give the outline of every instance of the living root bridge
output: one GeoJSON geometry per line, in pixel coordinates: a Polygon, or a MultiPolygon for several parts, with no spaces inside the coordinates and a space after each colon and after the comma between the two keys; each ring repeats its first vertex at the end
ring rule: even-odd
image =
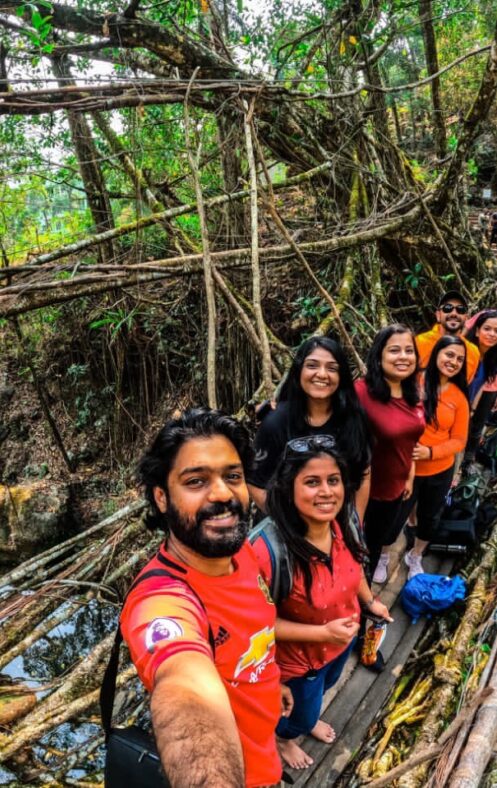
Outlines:
{"type": "MultiPolygon", "coordinates": [[[[105,243],[116,238],[140,231],[155,224],[159,224],[165,220],[171,219],[197,212],[197,202],[192,202],[170,208],[163,211],[153,213],[136,221],[124,224],[118,227],[60,247],[52,251],[37,255],[31,258],[29,265],[33,268],[69,256],[105,243]]],[[[324,173],[334,166],[332,158],[317,166],[272,186],[275,191],[300,184],[324,173]]],[[[227,194],[221,194],[203,202],[206,208],[221,206],[234,201],[248,199],[252,193],[248,190],[241,190],[227,194]]],[[[9,270],[0,268],[0,277],[15,275],[17,267],[9,270]]],[[[377,219],[381,221],[381,216],[377,219]]]]}
{"type": "MultiPolygon", "coordinates": [[[[70,280],[59,280],[7,287],[0,290],[0,317],[9,317],[21,314],[46,306],[67,301],[87,295],[105,292],[117,287],[127,287],[174,277],[203,273],[203,254],[192,254],[158,260],[132,267],[132,270],[120,269],[122,273],[104,276],[79,274],[70,280]]],[[[363,245],[386,237],[418,219],[422,213],[422,207],[418,204],[406,213],[395,218],[367,229],[321,241],[316,241],[299,244],[300,251],[309,254],[322,254],[363,245]]],[[[239,249],[211,252],[211,258],[216,267],[238,267],[250,265],[252,251],[251,246],[239,249]]],[[[269,264],[297,257],[294,244],[264,247],[259,250],[259,259],[269,264]]]]}
{"type": "MultiPolygon", "coordinates": [[[[374,788],[395,784],[400,788],[478,788],[487,763],[491,757],[497,734],[497,640],[495,640],[485,665],[486,656],[479,648],[490,632],[495,639],[496,590],[494,580],[494,570],[497,559],[497,524],[494,525],[491,537],[484,546],[484,554],[470,578],[471,588],[464,613],[455,632],[445,646],[445,652],[435,654],[432,679],[426,669],[422,675],[424,681],[434,681],[428,700],[424,700],[422,718],[414,744],[406,760],[380,776],[369,768],[369,762],[379,761],[383,753],[382,740],[373,758],[364,759],[358,769],[363,782],[374,788]],[[442,726],[454,713],[454,707],[457,697],[461,697],[461,709],[454,717],[448,728],[442,732],[442,726]],[[463,681],[464,673],[468,671],[466,659],[472,653],[475,657],[475,663],[467,681],[463,681]],[[459,766],[455,765],[459,756],[459,766]]],[[[391,747],[390,756],[396,749],[391,747]]]]}

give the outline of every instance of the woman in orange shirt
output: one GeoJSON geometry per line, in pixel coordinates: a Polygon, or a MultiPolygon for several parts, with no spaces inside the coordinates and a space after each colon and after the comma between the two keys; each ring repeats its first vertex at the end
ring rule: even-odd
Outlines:
{"type": "Polygon", "coordinates": [[[416,465],[413,493],[408,503],[409,511],[417,501],[417,533],[414,546],[405,556],[405,562],[409,568],[409,578],[423,572],[422,559],[423,552],[435,534],[444,507],[445,499],[453,478],[455,457],[466,445],[469,423],[469,408],[466,378],[466,346],[460,337],[445,336],[437,342],[432,351],[424,377],[424,407],[427,427],[413,451],[413,459],[416,465]]]}

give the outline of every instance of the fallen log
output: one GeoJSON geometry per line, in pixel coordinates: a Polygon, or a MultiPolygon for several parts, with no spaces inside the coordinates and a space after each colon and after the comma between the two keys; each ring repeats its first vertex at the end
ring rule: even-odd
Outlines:
{"type": "Polygon", "coordinates": [[[497,689],[497,668],[494,664],[488,687],[493,690],[492,694],[485,699],[478,711],[474,725],[469,735],[467,743],[449,783],[449,788],[478,788],[488,763],[493,753],[497,738],[497,697],[495,693],[497,689]]]}
{"type": "Polygon", "coordinates": [[[494,689],[490,688],[484,688],[474,697],[468,705],[460,712],[447,729],[440,737],[438,743],[428,746],[425,750],[411,756],[405,761],[381,777],[374,780],[368,783],[369,788],[383,788],[391,783],[416,766],[434,759],[442,752],[447,742],[449,742],[462,727],[472,720],[475,713],[480,705],[484,703],[486,699],[494,693],[494,689]]]}

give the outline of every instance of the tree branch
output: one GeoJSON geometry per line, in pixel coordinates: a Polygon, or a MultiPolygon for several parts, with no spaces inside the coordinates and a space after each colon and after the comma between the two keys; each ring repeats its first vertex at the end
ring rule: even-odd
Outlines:
{"type": "MultiPolygon", "coordinates": [[[[208,317],[207,346],[207,387],[208,403],[211,408],[217,408],[216,385],[216,309],[215,290],[213,278],[213,271],[207,222],[198,168],[200,159],[201,143],[199,143],[196,158],[193,154],[191,139],[191,130],[189,110],[189,88],[185,96],[184,109],[185,141],[187,154],[193,179],[196,197],[203,251],[203,265],[208,317]]],[[[192,75],[191,84],[195,80],[198,70],[197,68],[192,75]]]]}
{"type": "Polygon", "coordinates": [[[249,108],[245,107],[244,123],[247,157],[249,169],[250,183],[251,233],[251,252],[252,286],[253,306],[256,319],[257,330],[262,350],[262,385],[264,397],[270,396],[272,390],[271,369],[271,355],[269,343],[265,328],[265,324],[261,301],[259,255],[258,226],[258,205],[257,174],[253,146],[253,129],[252,120],[255,98],[249,108]]]}
{"type": "MultiPolygon", "coordinates": [[[[44,288],[49,284],[53,292],[47,297],[37,298],[35,294],[26,292],[16,296],[7,287],[0,291],[0,317],[5,317],[30,311],[50,304],[60,303],[80,297],[104,292],[114,288],[125,287],[168,278],[173,275],[180,276],[202,272],[203,255],[196,254],[177,257],[133,267],[133,272],[118,276],[112,276],[102,280],[90,282],[80,289],[81,281],[79,275],[72,280],[62,280],[25,287],[44,288]],[[144,267],[164,267],[164,272],[136,273],[144,267]]],[[[418,204],[405,214],[381,225],[344,236],[335,237],[322,241],[317,241],[299,244],[300,253],[316,254],[320,256],[324,253],[359,246],[387,236],[419,218],[423,208],[418,204]]],[[[211,259],[217,266],[240,266],[249,264],[251,252],[250,247],[211,253],[211,259]]],[[[296,255],[293,239],[291,244],[264,247],[259,250],[260,258],[271,264],[296,255]]]]}
{"type": "MultiPolygon", "coordinates": [[[[168,209],[120,226],[112,230],[94,235],[31,258],[30,266],[42,265],[105,243],[110,239],[137,232],[145,228],[169,219],[195,212],[197,208],[197,203],[189,203],[173,207],[168,209]]],[[[296,176],[291,177],[274,186],[275,189],[283,189],[306,181],[328,170],[333,166],[333,162],[327,161],[322,164],[296,176]]],[[[228,194],[222,194],[203,202],[206,208],[212,208],[234,200],[250,198],[250,191],[244,190],[228,194]]]]}

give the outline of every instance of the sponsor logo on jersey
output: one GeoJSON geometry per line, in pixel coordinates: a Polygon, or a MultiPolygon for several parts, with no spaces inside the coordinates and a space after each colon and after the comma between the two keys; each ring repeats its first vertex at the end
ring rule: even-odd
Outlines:
{"type": "Polygon", "coordinates": [[[264,662],[269,655],[274,646],[275,642],[274,628],[267,626],[250,637],[250,643],[249,647],[239,660],[234,675],[235,680],[239,676],[242,671],[250,667],[255,667],[264,662]]]}

